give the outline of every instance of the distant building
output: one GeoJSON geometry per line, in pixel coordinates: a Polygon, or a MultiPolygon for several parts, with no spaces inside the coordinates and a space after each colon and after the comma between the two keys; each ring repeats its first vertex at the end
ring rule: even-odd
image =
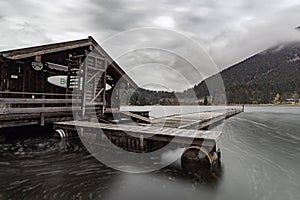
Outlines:
{"type": "Polygon", "coordinates": [[[208,97],[204,97],[199,98],[198,102],[200,105],[204,105],[205,103],[205,98],[207,99],[207,104],[210,105],[213,103],[213,97],[211,96],[206,96],[208,97]]]}
{"type": "Polygon", "coordinates": [[[177,98],[163,98],[159,100],[159,104],[162,105],[180,105],[180,104],[177,98]]]}
{"type": "Polygon", "coordinates": [[[292,98],[288,99],[286,99],[286,103],[294,105],[299,105],[300,101],[300,99],[292,98]]]}

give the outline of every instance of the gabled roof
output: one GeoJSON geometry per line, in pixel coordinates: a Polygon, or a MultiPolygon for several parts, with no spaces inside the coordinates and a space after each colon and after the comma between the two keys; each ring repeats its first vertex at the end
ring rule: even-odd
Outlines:
{"type": "Polygon", "coordinates": [[[134,88],[139,88],[136,84],[122,69],[105,51],[96,41],[93,37],[90,36],[86,39],[76,40],[72,41],[57,43],[38,46],[26,48],[11,50],[0,52],[0,58],[5,59],[17,60],[35,56],[38,56],[51,53],[68,50],[83,47],[89,46],[93,46],[99,53],[104,54],[108,59],[108,61],[114,69],[128,81],[134,88]]]}
{"type": "Polygon", "coordinates": [[[5,62],[6,63],[14,60],[9,59],[4,57],[3,57],[0,53],[0,62],[4,63],[5,62]]]}
{"type": "Polygon", "coordinates": [[[91,43],[90,39],[82,39],[84,40],[79,40],[67,42],[57,43],[45,45],[38,46],[26,48],[19,49],[6,51],[0,52],[2,56],[7,58],[16,60],[30,57],[40,55],[47,54],[60,51],[82,47],[86,46],[91,45],[91,43]]]}

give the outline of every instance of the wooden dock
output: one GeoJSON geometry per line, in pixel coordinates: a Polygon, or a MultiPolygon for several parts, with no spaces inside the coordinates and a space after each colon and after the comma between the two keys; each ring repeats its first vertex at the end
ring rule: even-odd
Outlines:
{"type": "Polygon", "coordinates": [[[80,129],[79,134],[84,134],[91,141],[111,141],[118,147],[135,152],[149,152],[157,150],[171,142],[181,145],[188,145],[183,158],[197,159],[200,151],[207,157],[205,163],[213,164],[217,160],[219,149],[217,144],[222,134],[221,132],[203,131],[243,111],[236,109],[221,110],[170,116],[157,119],[149,119],[149,112],[134,112],[120,111],[120,107],[123,97],[129,94],[125,91],[137,91],[139,87],[91,36],[86,39],[78,40],[32,47],[0,52],[0,131],[19,126],[37,125],[42,126],[53,124],[59,136],[65,137],[74,133],[78,134],[76,127],[80,129]],[[80,117],[81,121],[74,121],[74,117],[80,117]]]}
{"type": "Polygon", "coordinates": [[[99,123],[84,121],[70,121],[66,122],[56,122],[54,125],[55,129],[66,129],[70,130],[81,129],[96,131],[100,129],[106,132],[110,132],[112,134],[120,132],[125,132],[130,133],[130,135],[140,139],[141,135],[145,138],[150,138],[154,140],[170,142],[173,138],[177,138],[174,140],[179,143],[184,143],[184,139],[185,140],[195,139],[194,143],[201,144],[204,139],[214,144],[216,142],[221,138],[221,132],[213,131],[205,131],[188,129],[166,128],[162,128],[155,126],[150,125],[144,126],[131,125],[115,124],[111,124],[99,123]]]}
{"type": "Polygon", "coordinates": [[[181,129],[194,129],[203,130],[208,129],[209,126],[212,126],[221,122],[226,119],[238,114],[243,111],[240,109],[225,109],[227,110],[222,109],[222,110],[207,111],[198,113],[194,113],[179,115],[175,115],[152,120],[152,122],[151,123],[157,125],[155,126],[160,126],[176,128],[181,129]]]}
{"type": "Polygon", "coordinates": [[[165,146],[171,142],[187,148],[182,157],[182,163],[185,163],[191,160],[210,165],[213,165],[220,157],[220,151],[218,144],[222,136],[222,131],[214,131],[200,130],[216,124],[226,119],[243,112],[243,109],[229,109],[227,110],[221,110],[170,116],[157,119],[145,119],[145,117],[140,117],[135,114],[131,114],[127,112],[122,113],[130,117],[145,122],[143,123],[138,123],[134,122],[125,124],[98,123],[87,121],[76,121],[58,122],[54,123],[54,129],[61,135],[72,135],[79,130],[79,135],[81,135],[90,142],[102,142],[109,141],[113,143],[118,147],[131,152],[152,152],[165,146]],[[198,159],[199,152],[205,155],[205,159],[198,159]]]}

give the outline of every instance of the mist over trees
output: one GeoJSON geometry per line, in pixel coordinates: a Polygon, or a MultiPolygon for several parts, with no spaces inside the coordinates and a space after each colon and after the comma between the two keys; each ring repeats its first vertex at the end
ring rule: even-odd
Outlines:
{"type": "MultiPolygon", "coordinates": [[[[276,103],[282,102],[289,98],[299,98],[300,90],[300,42],[293,42],[272,48],[253,56],[225,70],[220,73],[225,86],[227,103],[232,104],[272,104],[276,99],[276,103]]],[[[175,100],[181,98],[190,99],[195,97],[200,101],[190,101],[190,104],[208,104],[207,98],[217,94],[211,94],[207,87],[206,83],[213,82],[216,77],[212,76],[199,84],[181,93],[157,91],[152,91],[143,89],[139,89],[130,99],[130,105],[153,105],[157,104],[168,105],[175,105],[179,102],[175,100]]]]}

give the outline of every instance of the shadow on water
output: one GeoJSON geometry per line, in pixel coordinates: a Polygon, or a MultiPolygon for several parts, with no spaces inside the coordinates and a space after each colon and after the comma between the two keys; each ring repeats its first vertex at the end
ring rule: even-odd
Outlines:
{"type": "Polygon", "coordinates": [[[6,141],[21,140],[29,139],[34,138],[49,138],[51,137],[53,133],[52,126],[48,125],[49,126],[36,126],[20,127],[8,128],[0,129],[0,142],[6,141]]]}
{"type": "Polygon", "coordinates": [[[124,199],[130,199],[135,200],[141,199],[145,200],[160,199],[171,199],[175,200],[188,199],[203,199],[208,198],[215,194],[219,188],[219,184],[222,179],[222,172],[223,168],[220,163],[212,168],[187,168],[183,169],[179,167],[177,163],[173,163],[172,165],[157,171],[151,173],[141,174],[133,174],[121,173],[116,176],[113,185],[113,190],[108,190],[103,193],[103,199],[107,200],[124,199]]]}
{"type": "Polygon", "coordinates": [[[146,174],[130,174],[122,173],[117,176],[114,182],[113,191],[106,191],[104,194],[103,199],[109,200],[120,199],[141,199],[145,200],[158,199],[171,199],[175,200],[184,199],[204,199],[210,196],[215,194],[218,189],[218,183],[221,178],[216,176],[210,169],[202,170],[204,169],[193,170],[193,172],[177,168],[177,167],[170,166],[165,168],[158,171],[146,174]]]}
{"type": "Polygon", "coordinates": [[[212,189],[217,186],[222,176],[222,169],[221,165],[214,166],[213,168],[207,169],[194,166],[190,168],[181,169],[180,165],[175,164],[155,172],[140,175],[123,173],[107,167],[94,158],[86,149],[79,139],[60,140],[50,137],[53,133],[49,127],[44,128],[36,127],[9,129],[5,131],[5,140],[0,142],[0,200],[5,199],[104,199],[148,199],[168,197],[175,199],[182,199],[183,195],[192,195],[192,191],[196,188],[205,186],[212,189]],[[186,186],[186,190],[182,190],[182,185],[186,186]],[[145,198],[144,194],[148,194],[145,198]]]}
{"type": "Polygon", "coordinates": [[[174,181],[176,180],[182,184],[183,184],[191,187],[189,188],[200,188],[204,186],[209,187],[207,188],[213,189],[218,187],[218,185],[222,179],[223,167],[220,162],[216,163],[213,167],[209,168],[197,165],[186,167],[184,169],[177,166],[171,165],[165,168],[153,173],[159,177],[168,177],[169,180],[174,181]]]}
{"type": "Polygon", "coordinates": [[[158,199],[170,199],[174,200],[181,199],[238,199],[251,200],[256,199],[277,200],[288,199],[293,200],[299,199],[300,150],[299,146],[300,108],[250,108],[246,109],[252,112],[246,112],[227,121],[224,127],[224,137],[221,145],[222,153],[222,165],[214,169],[203,169],[197,166],[183,170],[179,162],[157,171],[146,174],[125,174],[107,167],[95,159],[82,145],[78,139],[66,140],[57,140],[49,137],[47,130],[37,130],[37,137],[26,137],[28,130],[20,129],[14,133],[11,129],[4,140],[0,137],[0,200],[13,199],[27,199],[31,200],[50,199],[102,199],[109,200],[128,199],[132,200],[139,199],[147,200],[158,199]]]}
{"type": "Polygon", "coordinates": [[[21,133],[12,136],[12,131],[5,133],[10,135],[5,140],[0,143],[0,200],[5,199],[98,199],[104,191],[108,189],[114,180],[114,176],[117,172],[103,165],[91,156],[83,146],[79,139],[65,140],[58,140],[50,137],[52,133],[47,131],[42,134],[45,137],[25,137],[24,135],[18,137],[21,133]]]}

